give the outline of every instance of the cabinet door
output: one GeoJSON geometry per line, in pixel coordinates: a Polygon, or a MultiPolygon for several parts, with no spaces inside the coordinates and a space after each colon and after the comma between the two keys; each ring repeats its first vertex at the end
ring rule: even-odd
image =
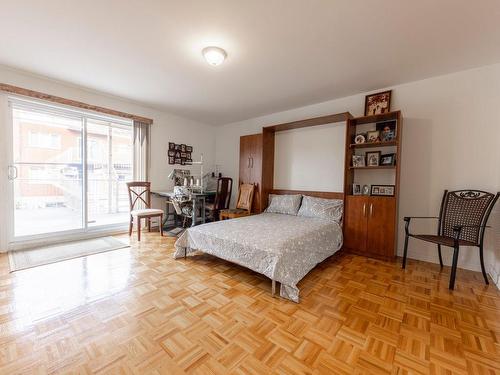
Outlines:
{"type": "Polygon", "coordinates": [[[371,196],[369,200],[368,211],[367,248],[367,252],[376,256],[391,257],[395,255],[395,226],[396,202],[394,197],[375,197],[371,196]]]}
{"type": "Polygon", "coordinates": [[[253,182],[256,186],[254,193],[253,201],[252,212],[260,213],[262,211],[261,202],[261,191],[262,169],[262,137],[261,133],[256,135],[252,136],[252,144],[250,156],[250,169],[252,184],[253,182]]]}
{"type": "Polygon", "coordinates": [[[240,183],[251,183],[250,158],[251,151],[252,145],[251,138],[247,136],[241,136],[240,139],[240,154],[239,173],[239,177],[240,183]]]}
{"type": "Polygon", "coordinates": [[[344,229],[344,246],[352,251],[364,253],[366,249],[367,227],[368,197],[348,195],[346,198],[346,207],[344,229]]]}

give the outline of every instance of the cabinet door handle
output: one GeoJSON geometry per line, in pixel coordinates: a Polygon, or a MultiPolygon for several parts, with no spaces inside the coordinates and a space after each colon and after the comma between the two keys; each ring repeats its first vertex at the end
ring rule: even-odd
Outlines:
{"type": "Polygon", "coordinates": [[[364,203],[363,206],[363,217],[366,217],[366,203],[364,203]]]}
{"type": "Polygon", "coordinates": [[[248,157],[247,169],[248,168],[250,168],[250,159],[252,158],[248,157]]]}
{"type": "Polygon", "coordinates": [[[373,216],[373,205],[371,202],[370,207],[370,216],[373,216]]]}
{"type": "Polygon", "coordinates": [[[251,166],[252,170],[254,166],[254,160],[252,156],[251,158],[251,166]]]}

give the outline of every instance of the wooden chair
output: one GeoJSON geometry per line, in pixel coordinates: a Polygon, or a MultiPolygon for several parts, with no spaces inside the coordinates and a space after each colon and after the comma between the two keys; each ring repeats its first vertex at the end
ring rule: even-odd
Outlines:
{"type": "Polygon", "coordinates": [[[226,177],[220,177],[217,181],[217,189],[215,198],[214,203],[206,203],[205,208],[207,212],[207,218],[214,221],[218,220],[220,210],[226,209],[230,208],[229,207],[232,191],[232,178],[226,177]]]}
{"type": "Polygon", "coordinates": [[[240,184],[236,209],[228,209],[220,211],[220,220],[235,218],[240,217],[247,216],[251,214],[252,207],[255,188],[255,184],[240,184]]]}
{"type": "Polygon", "coordinates": [[[129,195],[130,211],[129,236],[133,235],[132,234],[134,218],[137,218],[138,225],[137,232],[139,242],[141,239],[141,220],[146,219],[148,227],[148,231],[151,231],[151,218],[159,218],[160,235],[163,236],[163,210],[159,209],[151,209],[151,199],[150,182],[135,181],[127,183],[128,195],[129,195]],[[136,205],[140,204],[141,201],[145,208],[136,208],[136,205]]]}
{"type": "Polygon", "coordinates": [[[443,263],[441,251],[441,246],[446,246],[454,248],[452,266],[449,284],[449,289],[453,290],[454,288],[459,251],[461,246],[473,246],[479,248],[480,262],[483,276],[486,284],[489,284],[484,265],[483,248],[484,233],[489,216],[494,206],[500,195],[500,192],[495,195],[487,192],[476,190],[461,190],[449,192],[445,190],[442,201],[439,217],[405,217],[405,238],[402,268],[406,267],[408,239],[410,237],[437,244],[440,265],[443,267],[443,263]],[[438,224],[437,235],[417,234],[413,234],[409,232],[409,228],[411,219],[438,219],[438,224]]]}

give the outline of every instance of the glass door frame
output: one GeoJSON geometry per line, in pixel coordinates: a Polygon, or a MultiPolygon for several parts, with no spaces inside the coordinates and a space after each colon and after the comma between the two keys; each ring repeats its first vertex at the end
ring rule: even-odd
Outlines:
{"type": "MultiPolygon", "coordinates": [[[[76,110],[72,107],[61,105],[53,105],[42,100],[30,99],[13,95],[4,95],[7,106],[6,111],[7,122],[4,133],[8,141],[6,146],[7,164],[8,171],[6,184],[8,215],[7,241],[9,246],[26,243],[48,243],[52,240],[67,240],[91,237],[95,237],[95,234],[103,234],[121,232],[128,228],[128,223],[123,223],[89,226],[88,219],[88,192],[87,125],[88,119],[93,119],[128,126],[132,129],[132,121],[112,116],[103,116],[89,112],[76,110]],[[17,171],[15,178],[11,178],[11,171],[16,169],[14,159],[14,134],[13,103],[23,103],[28,110],[31,106],[35,111],[38,107],[42,112],[58,114],[68,117],[77,118],[82,121],[81,138],[82,186],[82,228],[29,235],[15,236],[15,194],[13,181],[17,178],[17,171]]],[[[134,168],[134,162],[131,167],[134,168]]]]}

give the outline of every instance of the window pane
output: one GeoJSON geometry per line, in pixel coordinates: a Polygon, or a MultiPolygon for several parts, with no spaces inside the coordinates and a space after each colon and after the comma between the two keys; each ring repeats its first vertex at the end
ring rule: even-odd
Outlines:
{"type": "Polygon", "coordinates": [[[125,223],[129,221],[129,207],[126,182],[131,181],[133,176],[133,155],[132,128],[109,122],[93,120],[87,120],[87,138],[88,208],[88,225],[92,226],[125,223]]]}
{"type": "Polygon", "coordinates": [[[14,180],[14,199],[15,237],[78,229],[83,228],[82,175],[82,160],[79,145],[82,134],[82,123],[81,119],[38,112],[34,110],[20,109],[13,107],[13,140],[14,164],[18,171],[18,178],[14,180]]]}

